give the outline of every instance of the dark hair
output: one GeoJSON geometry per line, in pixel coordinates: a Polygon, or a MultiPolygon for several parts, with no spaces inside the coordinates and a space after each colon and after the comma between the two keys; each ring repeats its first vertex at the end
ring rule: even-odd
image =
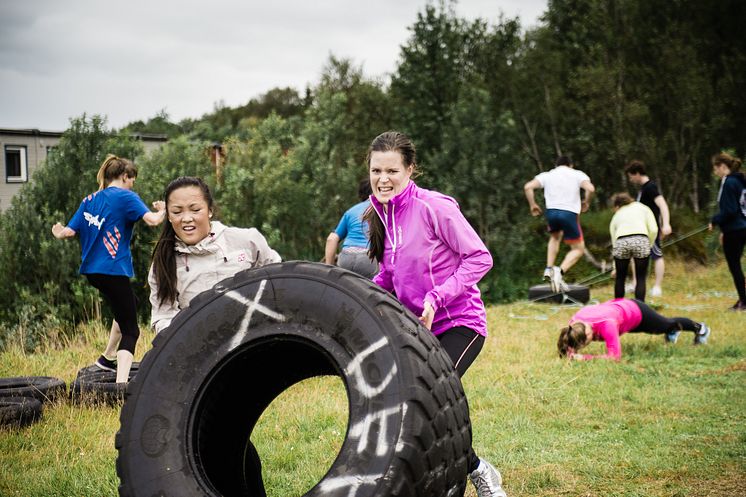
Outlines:
{"type": "Polygon", "coordinates": [[[717,166],[720,164],[725,164],[730,170],[732,174],[739,171],[742,163],[741,159],[730,154],[725,152],[721,152],[721,153],[713,155],[711,159],[712,166],[717,166]]]}
{"type": "Polygon", "coordinates": [[[555,164],[555,166],[559,166],[563,165],[568,166],[573,166],[573,162],[570,156],[560,156],[556,159],[555,164]]]}
{"type": "Polygon", "coordinates": [[[372,191],[369,178],[364,178],[366,179],[361,180],[358,186],[358,196],[360,201],[364,201],[368,199],[372,193],[372,191]]]}
{"type": "Polygon", "coordinates": [[[566,327],[562,327],[557,344],[560,358],[567,356],[568,350],[570,348],[577,350],[584,346],[587,340],[587,333],[585,324],[581,322],[577,322],[566,327]]]}
{"type": "Polygon", "coordinates": [[[634,201],[630,195],[626,192],[620,192],[614,194],[611,198],[611,202],[613,207],[621,207],[629,204],[634,201]]]}
{"type": "MultiPolygon", "coordinates": [[[[152,255],[153,274],[158,286],[158,298],[161,303],[168,302],[175,302],[177,297],[177,284],[175,246],[176,234],[169,220],[163,223],[163,228],[154,248],[152,255]]],[[[163,196],[166,206],[166,212],[168,212],[169,197],[176,190],[187,187],[196,187],[200,189],[210,211],[212,211],[214,202],[208,186],[200,177],[185,177],[175,179],[169,183],[164,192],[163,196]]]]}
{"type": "Polygon", "coordinates": [[[106,188],[117,178],[124,174],[129,178],[137,178],[138,170],[134,163],[128,159],[118,157],[113,154],[108,154],[100,167],[96,177],[99,186],[99,190],[106,188]]]}
{"type": "MultiPolygon", "coordinates": [[[[372,142],[368,150],[366,158],[366,163],[369,169],[372,152],[386,152],[393,151],[400,154],[405,167],[413,166],[413,177],[417,176],[416,152],[415,147],[410,138],[406,135],[400,132],[394,131],[387,131],[377,136],[372,142]]],[[[371,260],[375,259],[379,262],[382,261],[385,243],[385,229],[381,220],[372,205],[365,212],[363,219],[368,222],[369,232],[370,248],[368,254],[371,260]]]]}
{"type": "Polygon", "coordinates": [[[631,160],[625,167],[625,173],[629,175],[633,175],[638,174],[643,175],[647,175],[645,166],[643,162],[638,160],[631,160]]]}

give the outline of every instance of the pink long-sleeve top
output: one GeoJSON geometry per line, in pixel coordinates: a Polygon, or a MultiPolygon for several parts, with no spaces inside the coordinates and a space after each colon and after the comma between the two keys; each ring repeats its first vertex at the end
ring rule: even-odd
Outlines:
{"type": "Polygon", "coordinates": [[[586,360],[599,358],[619,360],[621,356],[621,350],[620,335],[632,330],[638,326],[642,319],[642,314],[638,305],[631,299],[618,298],[599,304],[583,307],[570,320],[570,324],[580,321],[590,324],[593,332],[593,341],[605,341],[607,351],[606,355],[595,355],[585,354],[581,357],[586,360]]]}

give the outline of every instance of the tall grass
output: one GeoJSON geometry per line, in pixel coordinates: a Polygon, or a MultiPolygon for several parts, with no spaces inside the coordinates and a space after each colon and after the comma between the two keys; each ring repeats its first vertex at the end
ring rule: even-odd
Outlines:
{"type": "MultiPolygon", "coordinates": [[[[661,336],[637,334],[622,337],[622,362],[571,363],[558,359],[556,349],[557,332],[577,308],[522,302],[488,308],[490,336],[481,355],[463,379],[470,404],[476,451],[501,469],[509,496],[746,496],[746,315],[724,312],[737,299],[724,264],[708,267],[669,262],[663,297],[647,300],[667,316],[684,315],[709,324],[713,331],[708,346],[693,347],[690,336],[683,334],[676,345],[666,345],[661,336]]],[[[114,435],[119,427],[118,408],[73,406],[63,402],[47,407],[42,421],[22,430],[0,429],[0,496],[112,496],[116,494],[114,435]]],[[[258,425],[252,437],[262,457],[268,494],[281,497],[300,495],[321,478],[334,459],[345,435],[347,410],[344,388],[339,378],[319,378],[296,385],[275,400],[258,425]]],[[[103,348],[107,331],[100,326],[83,327],[77,339],[50,343],[32,355],[13,345],[0,355],[0,376],[53,375],[71,382],[79,368],[91,363],[103,348]]],[[[602,301],[612,297],[610,285],[592,289],[592,298],[602,301]]],[[[145,332],[137,355],[141,355],[152,336],[145,332]]],[[[594,343],[589,348],[591,353],[602,353],[603,345],[594,343]]],[[[466,496],[476,496],[471,486],[466,496]]]]}

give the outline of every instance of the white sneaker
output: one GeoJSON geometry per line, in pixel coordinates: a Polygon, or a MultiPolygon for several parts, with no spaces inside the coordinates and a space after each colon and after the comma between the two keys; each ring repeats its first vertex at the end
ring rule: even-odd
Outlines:
{"type": "Polygon", "coordinates": [[[636,284],[635,282],[628,282],[625,286],[625,292],[632,292],[632,294],[635,290],[636,284]]]}
{"type": "Polygon", "coordinates": [[[480,458],[480,463],[476,470],[469,474],[470,479],[475,488],[478,497],[508,497],[502,487],[502,478],[500,473],[488,462],[480,458]]]}
{"type": "Polygon", "coordinates": [[[553,269],[550,267],[546,267],[543,274],[543,280],[548,283],[551,284],[553,269]]]}
{"type": "Polygon", "coordinates": [[[660,286],[659,286],[656,285],[652,287],[650,291],[650,296],[653,297],[660,297],[662,294],[662,290],[660,286]]]}
{"type": "Polygon", "coordinates": [[[555,265],[552,269],[552,277],[550,283],[553,292],[560,293],[568,290],[567,286],[563,280],[561,268],[555,265]]]}
{"type": "Polygon", "coordinates": [[[699,345],[706,344],[709,336],[711,332],[710,328],[703,322],[699,323],[700,327],[699,331],[695,334],[694,341],[694,345],[699,345]]]}

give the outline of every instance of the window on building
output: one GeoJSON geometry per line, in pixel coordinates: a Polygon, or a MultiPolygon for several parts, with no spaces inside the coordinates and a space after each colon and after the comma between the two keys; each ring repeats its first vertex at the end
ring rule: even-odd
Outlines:
{"type": "Polygon", "coordinates": [[[23,182],[27,182],[27,149],[25,146],[5,145],[5,157],[6,179],[6,183],[23,182]]]}

